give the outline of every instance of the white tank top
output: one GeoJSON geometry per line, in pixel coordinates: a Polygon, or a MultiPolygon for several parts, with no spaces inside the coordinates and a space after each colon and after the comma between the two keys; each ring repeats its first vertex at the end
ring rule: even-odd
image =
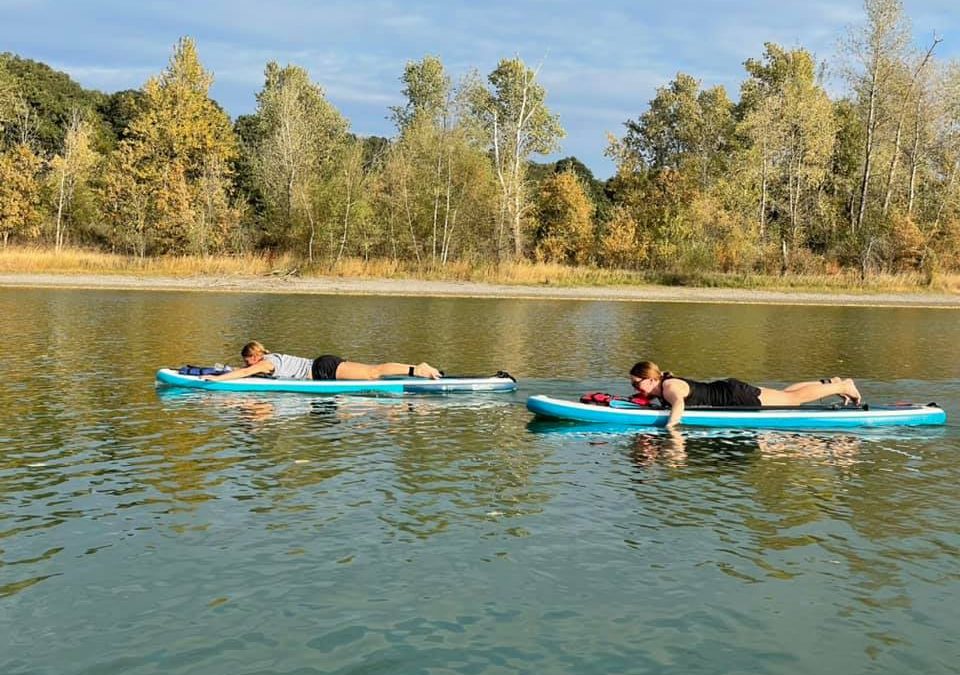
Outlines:
{"type": "Polygon", "coordinates": [[[313,360],[295,356],[276,353],[269,353],[264,355],[264,359],[270,361],[274,366],[274,370],[270,376],[279,379],[295,379],[302,380],[311,379],[311,371],[313,360]]]}

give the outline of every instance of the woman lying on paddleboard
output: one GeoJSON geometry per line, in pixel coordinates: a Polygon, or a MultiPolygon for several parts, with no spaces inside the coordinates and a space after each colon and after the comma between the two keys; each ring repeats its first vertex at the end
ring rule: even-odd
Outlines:
{"type": "Polygon", "coordinates": [[[859,405],[861,396],[853,380],[836,377],[815,382],[800,382],[791,385],[782,390],[754,386],[733,378],[706,383],[675,376],[668,372],[664,374],[654,362],[642,361],[635,364],[630,372],[631,385],[642,395],[648,398],[657,397],[672,410],[666,427],[673,427],[680,422],[686,406],[735,407],[795,406],[800,405],[834,395],[840,396],[845,402],[859,405]]]}
{"type": "Polygon", "coordinates": [[[230,380],[258,375],[282,379],[315,380],[376,380],[385,376],[398,375],[436,379],[441,376],[441,371],[424,362],[416,365],[397,363],[367,364],[347,361],[337,356],[325,355],[312,359],[289,355],[269,352],[260,342],[252,341],[245,345],[241,351],[245,366],[220,375],[206,376],[201,379],[215,381],[230,380]]]}

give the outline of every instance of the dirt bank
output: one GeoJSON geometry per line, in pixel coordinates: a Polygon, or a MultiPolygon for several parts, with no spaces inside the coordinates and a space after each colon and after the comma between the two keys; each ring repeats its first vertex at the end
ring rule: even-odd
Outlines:
{"type": "Polygon", "coordinates": [[[446,281],[321,277],[301,278],[247,277],[159,277],[59,274],[1,274],[0,287],[34,287],[263,293],[460,297],[525,298],[628,301],[637,302],[686,302],[705,303],[847,305],[872,306],[960,308],[960,295],[917,293],[842,293],[650,286],[563,287],[546,285],[527,286],[446,281]]]}

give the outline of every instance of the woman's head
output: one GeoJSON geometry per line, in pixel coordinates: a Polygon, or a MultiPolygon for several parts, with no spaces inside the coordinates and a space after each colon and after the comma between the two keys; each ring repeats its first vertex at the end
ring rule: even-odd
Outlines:
{"type": "Polygon", "coordinates": [[[656,363],[649,361],[641,361],[633,365],[630,371],[630,376],[644,379],[648,378],[659,379],[662,377],[662,373],[659,367],[656,363]]]}
{"type": "Polygon", "coordinates": [[[659,385],[663,375],[659,367],[656,363],[649,361],[642,361],[637,363],[631,368],[630,373],[631,385],[645,396],[650,396],[656,389],[659,385]]]}
{"type": "Polygon", "coordinates": [[[244,345],[241,351],[241,355],[244,361],[248,366],[258,362],[262,359],[265,354],[269,353],[261,343],[257,341],[251,341],[244,345]]]}

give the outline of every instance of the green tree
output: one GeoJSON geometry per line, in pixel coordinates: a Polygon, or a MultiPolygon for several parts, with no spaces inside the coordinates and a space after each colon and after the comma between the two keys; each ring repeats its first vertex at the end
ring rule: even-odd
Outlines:
{"type": "Polygon", "coordinates": [[[450,211],[447,197],[452,179],[450,168],[450,138],[454,123],[451,81],[438,57],[427,56],[418,62],[407,62],[401,81],[404,85],[403,93],[407,100],[404,106],[394,108],[394,117],[400,136],[401,151],[399,157],[410,164],[402,175],[409,175],[413,178],[402,185],[408,222],[416,257],[420,261],[420,248],[416,243],[419,239],[429,251],[431,263],[437,261],[449,222],[450,211]]]}
{"type": "Polygon", "coordinates": [[[743,173],[756,188],[756,200],[761,240],[765,239],[767,222],[772,219],[777,223],[781,256],[781,271],[787,270],[792,249],[805,243],[804,229],[819,220],[819,193],[829,173],[836,133],[832,105],[824,89],[817,81],[815,63],[811,55],[803,49],[787,51],[772,43],[766,43],[763,61],[748,59],[744,65],[751,78],[744,82],[741,109],[745,114],[739,126],[739,134],[747,140],[748,148],[743,157],[746,164],[743,173]]]}
{"type": "Polygon", "coordinates": [[[825,190],[833,202],[833,213],[827,214],[827,227],[830,239],[837,239],[843,226],[849,229],[849,225],[856,220],[856,187],[859,181],[865,134],[856,102],[846,97],[833,103],[834,128],[836,132],[831,169],[825,190]]]}
{"type": "Polygon", "coordinates": [[[16,83],[13,77],[9,72],[4,58],[0,57],[0,148],[2,148],[7,126],[13,121],[14,113],[16,90],[16,83]]]}
{"type": "Polygon", "coordinates": [[[582,264],[587,262],[593,254],[594,206],[590,201],[579,179],[572,170],[555,174],[542,183],[539,196],[538,225],[534,239],[537,259],[553,262],[572,264],[582,264]]]}
{"type": "Polygon", "coordinates": [[[146,108],[146,98],[143,90],[123,90],[107,96],[98,107],[98,112],[109,132],[109,146],[111,150],[118,142],[126,137],[133,122],[146,108]]]}
{"type": "Polygon", "coordinates": [[[564,133],[557,116],[551,113],[545,103],[546,91],[537,81],[538,70],[531,70],[518,58],[501,60],[496,68],[488,77],[489,89],[475,81],[468,86],[472,113],[477,121],[477,128],[483,131],[483,138],[492,155],[499,188],[500,206],[498,220],[497,248],[498,256],[502,255],[505,241],[505,229],[509,227],[513,241],[513,255],[517,260],[523,257],[523,243],[522,224],[530,206],[526,188],[526,170],[530,154],[548,154],[555,151],[564,133]]]}
{"type": "MultiPolygon", "coordinates": [[[[922,115],[924,96],[924,81],[933,52],[941,40],[936,37],[927,51],[913,67],[913,71],[899,87],[895,129],[893,133],[893,147],[891,151],[884,188],[884,196],[881,209],[881,218],[887,218],[894,192],[894,183],[902,153],[905,130],[908,125],[908,115],[914,114],[914,132],[913,156],[917,156],[920,143],[921,129],[925,120],[922,115]]],[[[910,176],[909,199],[908,211],[912,211],[917,163],[913,162],[910,176]]]]}
{"type": "Polygon", "coordinates": [[[42,215],[40,207],[42,188],[40,173],[42,169],[42,161],[27,145],[17,145],[0,154],[0,235],[5,249],[11,236],[26,239],[36,238],[39,234],[42,215]]]}
{"type": "Polygon", "coordinates": [[[733,106],[722,87],[701,90],[699,80],[680,72],[668,86],[659,88],[647,111],[636,120],[626,121],[627,133],[623,140],[623,150],[634,154],[639,163],[655,171],[666,169],[683,172],[695,177],[702,189],[706,189],[725,171],[733,137],[733,106]]]}
{"type": "MultiPolygon", "coordinates": [[[[635,241],[646,250],[628,258],[661,269],[675,268],[682,260],[690,258],[702,244],[703,223],[698,222],[691,207],[700,196],[710,191],[725,174],[734,146],[733,108],[722,87],[702,91],[696,79],[681,73],[669,85],[659,88],[647,111],[637,119],[626,121],[627,132],[622,139],[611,138],[607,153],[617,164],[617,173],[607,186],[622,210],[613,222],[604,225],[600,239],[610,258],[629,238],[629,223],[636,223],[635,241]]],[[[614,257],[626,261],[622,252],[614,257]]]]}
{"type": "Polygon", "coordinates": [[[234,132],[238,140],[239,154],[235,164],[234,184],[240,200],[246,205],[247,225],[263,224],[266,216],[266,202],[258,174],[258,162],[257,149],[260,142],[260,124],[257,116],[248,114],[239,116],[234,123],[234,132]]]}
{"type": "Polygon", "coordinates": [[[438,57],[428,56],[418,62],[409,62],[401,79],[406,103],[393,111],[399,134],[382,173],[380,203],[395,234],[402,236],[403,246],[393,245],[393,250],[433,264],[445,264],[453,257],[475,251],[492,216],[482,197],[490,183],[490,172],[483,167],[486,160],[484,147],[473,132],[472,119],[468,114],[470,87],[462,84],[454,89],[438,57]]]}
{"type": "Polygon", "coordinates": [[[64,243],[66,225],[65,210],[68,216],[76,194],[86,189],[99,158],[92,146],[93,129],[80,110],[75,110],[65,136],[62,154],[57,154],[51,159],[49,180],[53,188],[55,207],[55,248],[59,253],[64,243]]]}
{"type": "Polygon", "coordinates": [[[117,231],[133,226],[136,234],[122,239],[138,242],[139,254],[190,251],[204,254],[223,247],[230,239],[239,222],[239,212],[230,203],[233,163],[239,149],[228,117],[207,94],[214,78],[201,65],[193,40],[183,37],[176,46],[167,69],[144,85],[143,111],[131,121],[127,135],[114,154],[105,183],[105,201],[112,205],[107,210],[117,231]],[[134,208],[139,221],[127,222],[121,219],[127,208],[134,208]],[[133,202],[125,207],[118,202],[125,195],[133,202]]]}
{"type": "Polygon", "coordinates": [[[266,208],[266,230],[270,241],[286,246],[306,239],[306,255],[313,262],[316,247],[322,234],[331,235],[337,216],[324,208],[324,189],[336,172],[346,146],[348,123],[326,98],[321,87],[312,82],[304,69],[290,65],[282,67],[272,61],[266,66],[264,87],[257,95],[257,130],[252,149],[255,155],[254,165],[266,208]]]}
{"type": "Polygon", "coordinates": [[[865,0],[866,23],[852,30],[846,38],[844,48],[848,61],[846,74],[860,105],[865,138],[855,213],[850,225],[852,234],[856,235],[863,226],[869,203],[870,189],[879,142],[881,127],[891,117],[891,98],[890,85],[898,64],[902,64],[911,39],[909,23],[903,12],[901,0],[865,0]]]}
{"type": "Polygon", "coordinates": [[[956,268],[960,263],[960,62],[952,62],[944,69],[936,88],[941,94],[940,98],[941,116],[931,143],[930,172],[932,176],[929,199],[930,203],[927,239],[931,244],[926,263],[927,269],[935,271],[936,267],[956,268]]]}
{"type": "Polygon", "coordinates": [[[348,144],[333,180],[331,194],[336,196],[336,211],[341,214],[342,230],[335,260],[339,261],[346,253],[357,253],[366,259],[372,246],[369,229],[372,218],[371,195],[369,184],[375,177],[373,166],[364,161],[365,146],[361,140],[351,139],[348,144]]]}
{"type": "Polygon", "coordinates": [[[451,112],[451,81],[439,57],[428,55],[419,61],[407,63],[401,80],[404,85],[402,92],[407,102],[402,106],[392,108],[394,120],[401,134],[418,119],[426,119],[438,127],[444,127],[451,112]]]}
{"type": "Polygon", "coordinates": [[[602,263],[610,267],[629,268],[638,268],[646,263],[649,251],[649,241],[642,238],[641,229],[631,214],[629,209],[622,205],[613,206],[609,219],[605,222],[605,228],[599,243],[599,256],[602,263]]]}
{"type": "Polygon", "coordinates": [[[48,157],[60,151],[74,110],[81,110],[87,117],[97,144],[101,144],[107,129],[95,112],[107,97],[100,92],[86,90],[64,73],[52,69],[48,65],[3,52],[0,56],[0,70],[7,73],[6,78],[12,81],[19,100],[17,104],[19,108],[14,120],[8,123],[8,132],[19,142],[28,137],[37,144],[40,154],[48,157]]]}

